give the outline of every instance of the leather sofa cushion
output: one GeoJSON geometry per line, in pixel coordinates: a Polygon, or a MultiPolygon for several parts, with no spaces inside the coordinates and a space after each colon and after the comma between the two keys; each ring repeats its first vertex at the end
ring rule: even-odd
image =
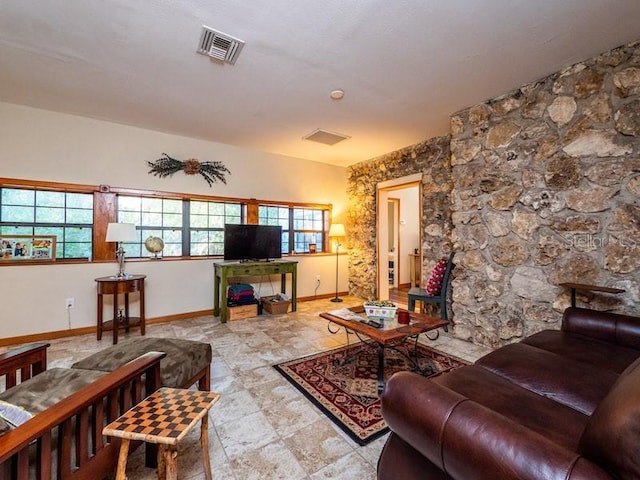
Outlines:
{"type": "Polygon", "coordinates": [[[638,440],[640,436],[640,404],[638,400],[640,396],[640,359],[630,366],[620,377],[609,393],[598,406],[591,417],[583,433],[580,443],[580,452],[586,457],[599,464],[612,473],[615,478],[627,480],[640,478],[640,457],[638,449],[638,440]]]}
{"type": "Polygon", "coordinates": [[[186,339],[168,338],[138,337],[128,339],[98,352],[72,365],[72,369],[77,368],[107,372],[111,372],[128,362],[147,352],[154,351],[166,353],[166,357],[161,360],[160,365],[162,386],[177,388],[185,388],[190,387],[186,383],[211,363],[212,353],[210,344],[186,339]]]}
{"type": "Polygon", "coordinates": [[[618,378],[618,374],[606,369],[583,363],[522,343],[505,346],[488,354],[477,361],[476,365],[480,366],[531,391],[573,408],[586,415],[590,415],[618,378]]]}
{"type": "Polygon", "coordinates": [[[582,308],[571,307],[566,309],[563,315],[562,326],[562,330],[568,333],[585,335],[599,340],[606,341],[624,347],[640,350],[640,324],[637,317],[608,312],[604,313],[599,311],[582,308]]]}
{"type": "Polygon", "coordinates": [[[105,375],[105,373],[90,370],[59,368],[51,368],[5,391],[0,393],[0,400],[7,402],[20,407],[34,415],[39,413],[50,407],[105,375]]]}
{"type": "Polygon", "coordinates": [[[574,451],[577,447],[578,441],[587,422],[588,417],[571,408],[539,395],[517,385],[504,378],[476,365],[471,365],[460,368],[437,377],[431,378],[430,381],[437,383],[497,413],[542,435],[555,443],[574,451]],[[562,428],[557,427],[562,424],[562,428]]]}
{"type": "Polygon", "coordinates": [[[607,342],[601,341],[585,336],[577,334],[568,334],[562,331],[554,330],[545,330],[525,338],[520,342],[587,364],[601,368],[607,368],[619,374],[638,358],[640,351],[607,342]]]}

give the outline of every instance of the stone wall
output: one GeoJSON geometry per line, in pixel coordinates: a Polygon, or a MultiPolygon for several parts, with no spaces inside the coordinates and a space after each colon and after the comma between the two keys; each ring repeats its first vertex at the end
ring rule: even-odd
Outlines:
{"type": "Polygon", "coordinates": [[[588,294],[579,296],[580,305],[589,304],[594,308],[637,313],[640,274],[640,43],[633,43],[576,65],[500,97],[457,113],[451,119],[452,240],[456,253],[457,268],[453,288],[454,333],[457,337],[492,347],[511,342],[542,329],[558,327],[562,311],[569,303],[568,292],[557,285],[564,281],[624,288],[628,292],[617,296],[588,294]]]}
{"type": "Polygon", "coordinates": [[[450,192],[451,191],[449,137],[436,137],[424,142],[349,167],[347,189],[349,206],[347,219],[349,258],[349,293],[364,298],[376,298],[377,283],[376,250],[376,188],[378,183],[399,178],[417,173],[422,173],[422,237],[423,265],[428,266],[433,265],[437,259],[445,255],[451,249],[450,192]]]}

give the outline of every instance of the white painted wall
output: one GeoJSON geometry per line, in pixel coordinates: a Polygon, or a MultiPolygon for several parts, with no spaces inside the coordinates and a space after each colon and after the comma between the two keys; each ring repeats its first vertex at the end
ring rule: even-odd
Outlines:
{"type": "Polygon", "coordinates": [[[405,284],[410,282],[410,265],[409,254],[414,252],[414,249],[420,247],[420,221],[419,188],[415,186],[393,191],[389,193],[389,197],[400,199],[400,207],[399,246],[398,259],[399,265],[399,284],[405,284]]]}
{"type": "MultiPolygon", "coordinates": [[[[74,183],[177,192],[209,194],[221,196],[333,204],[335,221],[342,221],[346,207],[346,169],[339,167],[215,143],[0,102],[0,177],[74,183]],[[214,184],[212,189],[201,176],[186,176],[181,172],[163,180],[149,174],[146,162],[158,159],[163,152],[180,159],[221,160],[231,171],[226,184],[214,184]]],[[[96,293],[95,278],[114,274],[118,269],[115,263],[0,266],[1,313],[0,318],[0,338],[3,338],[96,325],[96,293]],[[67,312],[64,301],[69,297],[75,297],[76,307],[67,312]]],[[[149,318],[213,308],[213,260],[127,261],[127,272],[146,274],[146,312],[149,318]]],[[[335,292],[335,257],[331,255],[286,257],[298,261],[298,296],[314,295],[315,275],[322,276],[318,295],[335,292]]],[[[348,290],[347,257],[341,257],[339,290],[348,290]]],[[[265,296],[272,293],[268,283],[260,290],[265,296]]],[[[272,277],[275,290],[279,289],[279,277],[272,277]]],[[[137,311],[137,305],[132,304],[132,311],[137,311]]]]}

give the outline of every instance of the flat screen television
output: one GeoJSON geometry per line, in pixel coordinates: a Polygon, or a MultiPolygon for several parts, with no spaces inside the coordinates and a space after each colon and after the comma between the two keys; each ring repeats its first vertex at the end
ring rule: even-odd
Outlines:
{"type": "Polygon", "coordinates": [[[256,260],[269,260],[282,257],[282,228],[279,226],[272,226],[237,224],[225,224],[224,235],[224,259],[245,261],[256,260]]]}

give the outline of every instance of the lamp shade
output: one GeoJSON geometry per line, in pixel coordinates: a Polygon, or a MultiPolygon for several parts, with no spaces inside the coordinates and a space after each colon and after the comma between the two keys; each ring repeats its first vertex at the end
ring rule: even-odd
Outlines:
{"type": "Polygon", "coordinates": [[[106,242],[125,242],[132,241],[136,240],[136,229],[134,224],[126,223],[109,223],[107,229],[106,238],[106,242]]]}
{"type": "Polygon", "coordinates": [[[329,237],[345,237],[346,235],[345,229],[343,224],[337,223],[333,223],[335,224],[331,224],[329,232],[329,237]]]}

